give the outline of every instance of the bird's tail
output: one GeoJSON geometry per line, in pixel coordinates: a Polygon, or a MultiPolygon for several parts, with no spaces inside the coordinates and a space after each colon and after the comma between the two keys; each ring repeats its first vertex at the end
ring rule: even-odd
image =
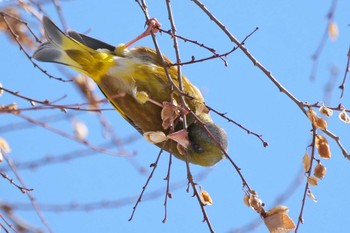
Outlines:
{"type": "Polygon", "coordinates": [[[34,59],[45,62],[50,62],[62,64],[68,66],[93,78],[94,79],[98,79],[101,75],[105,74],[110,67],[114,64],[113,57],[109,51],[103,51],[96,50],[87,46],[81,42],[67,35],[56,26],[48,17],[44,16],[42,21],[45,34],[48,41],[40,45],[38,49],[34,52],[33,57],[34,59]]]}

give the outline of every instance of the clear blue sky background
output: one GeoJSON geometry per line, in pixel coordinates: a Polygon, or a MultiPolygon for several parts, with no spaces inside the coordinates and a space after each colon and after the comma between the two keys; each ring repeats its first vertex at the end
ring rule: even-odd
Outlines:
{"type": "MultiPolygon", "coordinates": [[[[260,135],[269,143],[269,148],[264,148],[258,139],[214,114],[212,118],[227,131],[229,139],[229,154],[240,167],[250,186],[258,192],[268,209],[299,175],[302,166],[301,159],[310,143],[310,122],[292,101],[279,91],[265,75],[253,65],[241,51],[236,51],[227,58],[229,66],[225,67],[222,61],[218,59],[183,67],[184,74],[201,89],[208,104],[260,135]]],[[[116,208],[89,211],[52,212],[42,211],[54,232],[208,232],[196,199],[186,192],[186,171],[184,162],[173,159],[171,178],[173,183],[181,182],[182,186],[171,191],[173,198],[168,201],[168,220],[166,224],[162,224],[164,191],[160,191],[160,197],[141,202],[132,222],[128,222],[132,207],[147,178],[136,170],[127,159],[98,153],[93,155],[54,165],[19,171],[27,186],[35,189],[33,194],[38,203],[50,204],[85,203],[133,198],[129,204],[116,208]]],[[[347,85],[344,98],[339,100],[340,93],[339,88],[346,65],[350,34],[350,1],[338,1],[334,19],[338,26],[340,34],[336,41],[327,41],[320,58],[315,81],[310,81],[312,66],[311,56],[316,49],[327,26],[326,16],[332,1],[241,1],[225,0],[203,2],[239,40],[243,39],[256,28],[260,28],[245,44],[251,53],[291,92],[300,100],[312,103],[324,100],[325,88],[332,78],[331,70],[337,70],[338,74],[331,92],[330,106],[336,106],[341,103],[350,109],[350,90],[347,85]]],[[[319,203],[307,199],[304,212],[305,223],[298,232],[347,232],[350,227],[349,206],[350,162],[344,158],[334,141],[329,138],[332,155],[331,160],[321,160],[328,170],[326,177],[312,190],[319,203]]],[[[143,30],[144,17],[138,5],[133,1],[76,1],[62,1],[62,11],[70,28],[90,35],[115,45],[129,41],[143,30]]],[[[50,79],[33,66],[14,43],[10,43],[2,32],[0,36],[1,60],[1,82],[4,87],[39,100],[54,100],[66,95],[58,104],[80,103],[84,101],[71,83],[65,83],[50,79]]],[[[207,178],[200,181],[202,187],[210,193],[215,204],[206,208],[216,232],[229,232],[254,220],[261,221],[256,213],[244,205],[241,181],[231,165],[224,160],[211,169],[192,166],[193,174],[209,171],[207,178]]],[[[76,150],[85,149],[82,145],[38,127],[32,127],[19,130],[1,130],[0,135],[8,141],[13,151],[8,155],[16,162],[24,162],[48,156],[57,157],[76,150]]],[[[228,51],[234,46],[218,27],[191,1],[172,1],[174,16],[179,34],[214,48],[220,53],[228,51]]],[[[125,151],[138,153],[134,160],[149,172],[149,164],[155,160],[159,149],[148,143],[114,111],[105,111],[104,114],[120,138],[136,136],[137,140],[125,147],[125,151]]],[[[106,141],[102,135],[102,129],[96,114],[68,111],[74,115],[71,119],[83,121],[89,128],[88,140],[97,145],[106,141]]],[[[0,182],[1,201],[12,203],[29,203],[28,198],[2,178],[0,182]]],[[[164,188],[169,155],[163,154],[146,194],[164,188]]],[[[148,1],[150,17],[156,17],[162,24],[164,29],[170,29],[165,1],[148,1]]],[[[291,197],[283,203],[290,208],[290,215],[296,223],[306,179],[302,176],[300,184],[291,197]]],[[[340,136],[345,147],[350,151],[349,126],[339,121],[336,113],[328,122],[331,131],[340,136]]],[[[190,60],[192,55],[198,58],[209,56],[208,52],[189,43],[180,42],[182,61],[190,60]]],[[[171,59],[175,60],[171,39],[165,34],[158,34],[157,39],[163,52],[171,59]]],[[[17,102],[20,108],[30,107],[29,103],[5,93],[0,99],[1,105],[17,102]]],[[[37,215],[32,210],[15,212],[27,221],[42,227],[37,215]]],[[[0,127],[23,122],[21,118],[11,115],[1,114],[0,127]]],[[[57,110],[22,112],[30,117],[39,118],[63,113],[57,110]]],[[[73,131],[69,119],[50,124],[69,133],[73,131]]],[[[45,4],[44,11],[60,26],[59,19],[53,5],[45,4]]],[[[58,68],[51,64],[40,64],[52,74],[64,77],[58,68]]],[[[154,47],[150,38],[141,40],[137,45],[154,47]]],[[[262,225],[253,232],[269,232],[262,225]]],[[[38,22],[32,19],[29,24],[37,26],[38,22]]],[[[0,1],[0,6],[10,4],[5,1],[0,1]]],[[[5,172],[14,178],[10,171],[5,172]]]]}

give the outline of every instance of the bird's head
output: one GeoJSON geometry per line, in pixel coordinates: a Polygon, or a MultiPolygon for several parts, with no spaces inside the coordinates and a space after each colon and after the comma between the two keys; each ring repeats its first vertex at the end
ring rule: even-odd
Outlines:
{"type": "Polygon", "coordinates": [[[218,162],[226,156],[222,150],[222,149],[227,150],[227,137],[225,131],[220,127],[212,122],[208,122],[203,126],[198,123],[199,122],[194,122],[188,126],[187,130],[182,130],[167,136],[178,143],[178,150],[180,155],[175,155],[182,160],[186,160],[187,155],[188,162],[199,165],[204,166],[213,166],[218,162]],[[221,145],[221,149],[217,144],[217,141],[221,145]],[[210,136],[212,135],[215,139],[215,140],[210,136]],[[206,131],[208,130],[210,134],[206,131]]]}

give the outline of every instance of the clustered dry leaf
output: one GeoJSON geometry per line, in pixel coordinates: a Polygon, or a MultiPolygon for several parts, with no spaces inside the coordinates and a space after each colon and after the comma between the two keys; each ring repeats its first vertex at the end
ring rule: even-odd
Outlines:
{"type": "Polygon", "coordinates": [[[181,115],[181,108],[173,98],[173,103],[163,101],[165,102],[161,103],[163,104],[163,107],[161,112],[162,126],[165,130],[166,129],[174,127],[174,123],[181,115]]]}
{"type": "Polygon", "coordinates": [[[244,198],[243,200],[245,204],[249,207],[250,207],[256,211],[257,213],[261,214],[265,211],[264,210],[263,208],[264,204],[260,198],[259,199],[258,194],[255,190],[251,190],[250,189],[249,194],[245,194],[244,198]]]}
{"type": "Polygon", "coordinates": [[[321,158],[328,159],[331,157],[331,153],[329,145],[327,140],[324,136],[320,135],[316,135],[315,141],[315,145],[318,150],[318,153],[321,158]]]}
{"type": "Polygon", "coordinates": [[[322,118],[317,116],[317,113],[312,109],[310,107],[306,113],[308,117],[312,123],[315,127],[322,130],[326,130],[327,128],[327,122],[322,118]]]}

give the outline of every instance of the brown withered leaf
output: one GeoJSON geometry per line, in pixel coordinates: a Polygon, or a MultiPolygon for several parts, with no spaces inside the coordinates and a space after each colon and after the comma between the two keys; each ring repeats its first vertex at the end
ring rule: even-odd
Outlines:
{"type": "Polygon", "coordinates": [[[345,123],[350,123],[350,118],[347,113],[345,109],[343,109],[339,114],[339,119],[345,123]]]}
{"type": "Polygon", "coordinates": [[[201,189],[200,192],[200,198],[203,205],[212,205],[213,203],[213,202],[208,192],[204,190],[201,189]]]}
{"type": "Polygon", "coordinates": [[[181,114],[181,107],[177,105],[177,104],[174,100],[174,103],[167,102],[163,102],[163,107],[161,112],[162,126],[165,129],[167,129],[174,126],[174,124],[175,120],[179,118],[181,114]]]}
{"type": "Polygon", "coordinates": [[[329,159],[331,156],[331,152],[329,146],[329,144],[327,143],[321,143],[318,148],[318,153],[320,156],[321,157],[325,159],[329,159]]]}
{"type": "Polygon", "coordinates": [[[319,112],[325,116],[329,117],[333,115],[333,110],[332,110],[324,105],[322,105],[319,110],[319,112]]]}
{"type": "Polygon", "coordinates": [[[246,194],[245,193],[243,200],[244,204],[249,207],[251,206],[249,200],[250,200],[250,196],[246,194]]]}
{"type": "Polygon", "coordinates": [[[328,144],[328,142],[326,138],[324,136],[320,135],[316,135],[315,142],[316,147],[318,148],[320,145],[326,143],[324,144],[328,144]]]}
{"type": "Polygon", "coordinates": [[[284,206],[277,206],[266,212],[266,216],[264,218],[264,222],[268,229],[269,229],[270,233],[287,233],[294,230],[295,229],[295,225],[292,219],[289,217],[288,212],[289,211],[288,207],[284,206]]]}
{"type": "Polygon", "coordinates": [[[320,163],[318,163],[314,169],[314,176],[319,179],[323,179],[326,174],[327,169],[326,168],[325,166],[320,163]]]}
{"type": "Polygon", "coordinates": [[[308,183],[312,186],[317,186],[318,184],[318,179],[316,177],[312,176],[311,176],[309,177],[308,178],[308,183]]]}
{"type": "Polygon", "coordinates": [[[315,127],[320,129],[322,130],[326,130],[327,128],[327,123],[323,118],[317,117],[316,117],[314,122],[313,123],[315,127]]]}
{"type": "Polygon", "coordinates": [[[263,211],[263,204],[262,200],[258,197],[258,195],[253,189],[252,191],[254,191],[253,194],[252,193],[251,191],[251,193],[252,195],[249,196],[249,203],[252,208],[258,213],[261,214],[263,211]]]}
{"type": "Polygon", "coordinates": [[[302,160],[304,171],[307,172],[309,171],[311,163],[311,159],[309,155],[306,153],[305,154],[303,157],[303,160],[302,160]]]}

